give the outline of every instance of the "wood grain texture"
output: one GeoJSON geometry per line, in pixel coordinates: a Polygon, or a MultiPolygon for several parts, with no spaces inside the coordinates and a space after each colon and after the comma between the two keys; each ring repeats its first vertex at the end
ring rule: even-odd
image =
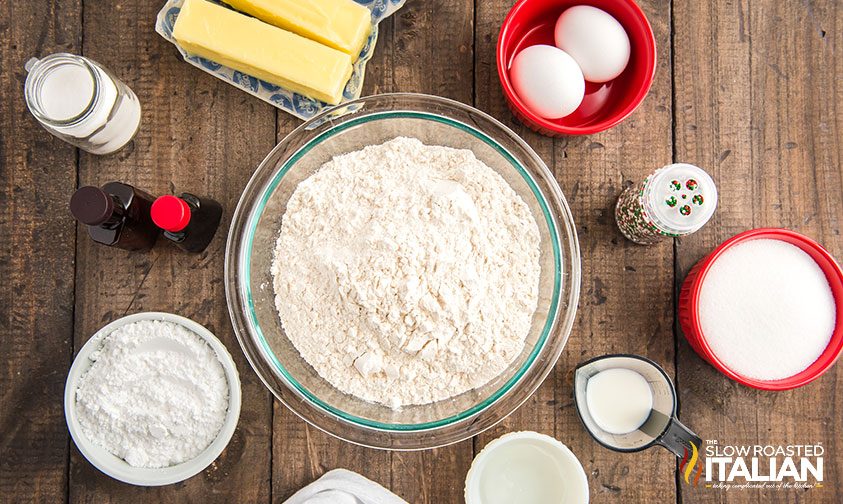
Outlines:
{"type": "MultiPolygon", "coordinates": [[[[277,403],[275,407],[273,473],[273,501],[283,500],[296,490],[331,469],[341,467],[356,471],[382,484],[412,503],[446,503],[462,501],[463,479],[473,456],[472,443],[468,441],[440,449],[421,452],[391,453],[352,445],[336,439],[308,425],[277,403]]],[[[433,0],[422,2],[409,2],[393,16],[381,23],[378,43],[373,60],[368,65],[363,95],[397,91],[418,92],[445,96],[468,104],[472,103],[473,2],[469,0],[451,1],[433,0]]],[[[279,139],[297,125],[298,121],[279,116],[279,139]]]]}
{"type": "Polygon", "coordinates": [[[79,183],[98,185],[111,180],[121,180],[156,195],[186,191],[218,199],[225,209],[223,221],[208,249],[200,254],[186,254],[162,238],[150,253],[132,253],[98,245],[87,239],[78,240],[76,346],[81,346],[101,325],[127,314],[145,311],[166,311],[186,316],[207,327],[227,346],[237,365],[242,383],[242,408],[238,427],[229,446],[212,466],[184,483],[158,488],[141,488],[122,484],[96,471],[74,448],[71,461],[70,494],[71,501],[121,502],[170,501],[201,502],[266,502],[270,498],[271,402],[269,394],[250,369],[233,334],[226,307],[223,282],[223,263],[226,233],[236,201],[256,165],[273,146],[275,138],[275,109],[182,61],[175,48],[154,32],[153,25],[160,2],[121,1],[115,2],[85,2],[84,54],[111,69],[134,90],[142,103],[141,129],[131,145],[111,157],[81,156],[79,183]]]}
{"type": "Polygon", "coordinates": [[[347,467],[383,484],[413,503],[462,503],[463,482],[473,455],[495,437],[514,430],[534,430],[556,436],[570,447],[586,467],[593,502],[700,502],[757,503],[838,502],[843,474],[842,416],[843,381],[839,364],[819,381],[793,392],[765,393],[736,385],[698,358],[675,325],[674,305],[677,290],[689,268],[716,245],[741,230],[763,226],[789,227],[816,239],[840,259],[843,255],[840,227],[843,219],[843,6],[833,0],[795,2],[753,1],[641,0],[656,35],[659,64],[653,88],[639,110],[618,127],[595,136],[555,140],[537,135],[516,121],[506,107],[498,81],[494,50],[500,24],[514,0],[411,0],[382,26],[374,59],[368,65],[364,95],[403,90],[441,95],[484,109],[522,135],[552,169],[572,208],[582,248],[582,292],[574,331],[560,361],[543,386],[515,413],[476,439],[433,451],[393,454],[343,443],[308,425],[272,399],[244,359],[229,323],[222,282],[224,238],[238,196],[260,159],[299,121],[184,63],[173,47],[153,32],[154,19],[161,2],[72,0],[0,1],[0,234],[0,275],[9,284],[0,293],[0,346],[5,358],[0,370],[0,502],[144,502],[280,502],[331,468],[347,467]],[[188,482],[150,490],[118,483],[95,470],[68,441],[61,403],[65,376],[74,352],[102,325],[125,314],[149,310],[169,311],[192,318],[215,332],[235,357],[243,384],[243,411],[234,439],[218,461],[188,482]],[[690,487],[676,477],[676,460],[662,449],[620,456],[595,444],[576,419],[571,396],[572,371],[577,362],[612,351],[648,355],[677,377],[681,419],[704,438],[731,444],[824,443],[826,487],[807,491],[721,491],[690,487]],[[143,105],[142,130],[130,146],[114,155],[101,158],[82,153],[45,133],[27,113],[22,94],[26,58],[57,51],[81,53],[103,63],[134,89],[143,105]],[[162,241],[148,254],[130,253],[93,244],[65,211],[76,184],[98,184],[119,179],[156,194],[190,191],[218,199],[226,209],[221,231],[204,254],[189,255],[162,241]],[[720,205],[712,221],[697,234],[672,242],[642,248],[624,240],[613,222],[613,203],[622,188],[672,160],[695,163],[712,172],[720,190],[720,205]]]}
{"type": "Polygon", "coordinates": [[[3,0],[0,4],[0,69],[0,240],[0,275],[5,285],[0,291],[0,346],[4,360],[0,367],[0,500],[7,502],[61,502],[66,501],[68,436],[64,421],[62,403],[65,376],[70,364],[72,349],[75,226],[67,211],[67,201],[75,186],[77,150],[47,133],[28,112],[24,99],[25,63],[29,58],[61,51],[78,52],[81,43],[80,5],[78,1],[33,1],[22,4],[3,0]]]}
{"type": "Polygon", "coordinates": [[[673,369],[672,300],[672,250],[669,242],[646,248],[637,246],[623,239],[614,223],[613,206],[621,190],[671,160],[671,86],[669,10],[663,2],[641,2],[656,34],[659,65],[654,85],[640,109],[617,128],[589,137],[575,137],[553,140],[542,137],[517,124],[506,107],[498,81],[494,52],[498,30],[509,6],[502,2],[482,2],[478,4],[477,83],[478,107],[503,120],[534,147],[553,171],[571,207],[578,232],[582,256],[582,287],[578,313],[573,332],[554,372],[534,396],[513,415],[478,440],[478,448],[505,432],[516,430],[536,430],[553,435],[569,446],[582,462],[589,479],[592,502],[666,502],[675,500],[674,458],[665,451],[654,450],[622,456],[601,447],[588,436],[576,415],[572,397],[572,372],[577,363],[602,354],[624,352],[646,355],[663,365],[671,374],[673,369]]]}
{"type": "MultiPolygon", "coordinates": [[[[837,1],[789,2],[740,2],[705,5],[690,1],[676,1],[676,159],[698,164],[712,172],[720,192],[719,207],[713,221],[697,234],[677,242],[677,289],[692,265],[722,241],[741,231],[756,227],[787,227],[816,239],[839,259],[843,250],[840,233],[843,204],[840,142],[843,137],[843,104],[841,36],[843,32],[843,10],[837,1]]],[[[843,393],[843,371],[838,365],[819,380],[798,390],[774,393],[757,391],[734,383],[703,362],[685,342],[680,333],[678,364],[682,413],[703,438],[716,440],[721,444],[822,444],[826,447],[824,487],[805,491],[753,490],[725,492],[682,484],[682,497],[689,502],[838,502],[841,473],[840,412],[843,393]]]]}
{"type": "MultiPolygon", "coordinates": [[[[502,22],[513,2],[498,1],[494,2],[476,2],[475,55],[475,81],[476,107],[498,119],[525,139],[552,170],[555,140],[535,134],[513,117],[506,105],[498,77],[495,55],[497,36],[502,22]]],[[[541,387],[515,412],[496,426],[474,439],[475,453],[479,453],[488,442],[508,432],[523,430],[533,430],[556,437],[555,415],[560,406],[556,398],[554,372],[549,376],[541,387]]]]}
{"type": "MultiPolygon", "coordinates": [[[[473,98],[474,75],[473,66],[474,34],[474,2],[470,0],[427,0],[423,2],[408,2],[395,17],[391,43],[393,47],[393,90],[425,93],[446,97],[471,105],[473,98]]],[[[462,502],[464,491],[463,481],[473,457],[473,445],[470,440],[434,450],[415,452],[391,453],[391,489],[412,503],[427,503],[462,502]]]]}
{"type": "MultiPolygon", "coordinates": [[[[274,402],[272,476],[272,502],[283,502],[299,489],[313,481],[328,471],[338,468],[353,470],[387,487],[391,486],[390,460],[389,453],[366,448],[341,441],[308,424],[276,400],[274,402]]],[[[367,65],[367,74],[364,83],[365,88],[382,87],[388,86],[392,78],[391,49],[392,19],[387,19],[379,25],[379,38],[373,58],[367,65]]],[[[278,142],[302,122],[279,110],[276,133],[278,142]]]]}
{"type": "MultiPolygon", "coordinates": [[[[578,362],[607,353],[632,353],[647,356],[662,366],[671,376],[674,372],[674,342],[671,324],[673,303],[672,284],[673,249],[669,241],[650,246],[640,246],[624,239],[614,221],[614,205],[623,188],[639,181],[654,170],[669,163],[672,155],[671,107],[670,6],[665,1],[639,1],[653,29],[658,50],[656,74],[651,90],[636,112],[618,126],[599,134],[555,144],[555,173],[563,189],[570,197],[582,249],[583,283],[578,319],[570,342],[557,368],[557,398],[562,405],[572,397],[572,371],[578,362]]],[[[573,408],[565,406],[557,414],[557,436],[571,446],[585,466],[591,483],[592,502],[669,502],[675,500],[674,474],[677,460],[667,450],[657,449],[622,455],[599,446],[586,434],[573,408]]]]}

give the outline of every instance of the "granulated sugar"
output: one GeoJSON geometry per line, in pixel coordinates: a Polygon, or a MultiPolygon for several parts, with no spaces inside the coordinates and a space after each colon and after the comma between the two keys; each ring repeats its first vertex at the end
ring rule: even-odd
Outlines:
{"type": "Polygon", "coordinates": [[[272,267],[276,304],[285,332],[300,354],[321,376],[341,391],[394,407],[428,403],[451,397],[483,385],[503,372],[521,352],[537,305],[539,277],[539,230],[529,208],[500,175],[477,159],[471,151],[425,145],[416,139],[399,138],[334,158],[298,186],[287,205],[272,267]]]}
{"type": "Polygon", "coordinates": [[[141,320],[121,327],[103,338],[101,348],[91,355],[92,365],[81,378],[76,393],[76,413],[83,432],[87,438],[133,466],[152,468],[168,467],[194,458],[212,443],[223,425],[228,410],[229,390],[225,372],[214,351],[201,337],[180,325],[165,321],[141,320]]]}
{"type": "Polygon", "coordinates": [[[738,244],[726,251],[713,263],[702,285],[699,302],[700,319],[702,331],[713,352],[726,367],[743,376],[760,380],[777,380],[792,376],[802,371],[815,361],[828,345],[835,326],[836,308],[831,289],[822,270],[810,256],[797,247],[781,240],[757,239],[738,244]]]}

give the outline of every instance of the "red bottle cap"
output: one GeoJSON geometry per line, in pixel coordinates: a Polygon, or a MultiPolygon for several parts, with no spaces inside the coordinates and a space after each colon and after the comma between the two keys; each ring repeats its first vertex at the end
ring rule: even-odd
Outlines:
{"type": "Polygon", "coordinates": [[[175,232],[181,231],[187,226],[190,221],[191,215],[190,208],[186,202],[180,198],[170,195],[166,195],[158,198],[154,201],[151,207],[151,218],[156,225],[166,231],[175,232]]]}

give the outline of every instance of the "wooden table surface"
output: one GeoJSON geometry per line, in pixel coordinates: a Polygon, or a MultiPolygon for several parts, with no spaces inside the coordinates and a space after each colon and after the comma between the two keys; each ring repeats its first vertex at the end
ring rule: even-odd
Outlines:
{"type": "Polygon", "coordinates": [[[412,0],[383,24],[374,59],[368,65],[364,94],[398,91],[431,93],[474,105],[504,122],[525,138],[553,170],[573,210],[582,250],[582,290],[575,328],[559,363],[542,387],[516,413],[477,438],[441,449],[410,453],[375,451],[336,440],[305,424],[271,396],[245,361],[230,326],[223,287],[224,230],[200,256],[181,253],[163,241],[149,253],[130,253],[93,244],[68,213],[68,201],[75,187],[121,179],[155,194],[184,190],[214,197],[226,206],[225,229],[243,186],[266,153],[300,121],[182,62],[174,47],[153,32],[153,22],[163,0],[0,0],[0,235],[2,242],[0,308],[0,501],[81,502],[279,502],[329,469],[343,467],[358,471],[413,502],[461,503],[464,477],[474,455],[489,441],[506,432],[529,429],[554,435],[574,450],[588,474],[593,502],[838,502],[843,474],[843,365],[802,389],[777,393],[758,392],[726,379],[692,352],[678,328],[675,313],[678,286],[691,266],[721,241],[743,230],[765,226],[787,227],[813,237],[842,259],[843,183],[843,5],[833,0],[641,1],[658,40],[658,65],[654,85],[640,108],[620,126],[596,135],[555,140],[532,133],[513,119],[503,100],[493,57],[497,33],[512,0],[412,0]],[[125,314],[152,309],[188,316],[214,331],[232,352],[241,374],[244,407],[230,447],[208,469],[184,483],[158,488],[135,488],[106,477],[86,462],[69,439],[62,408],[63,383],[75,353],[99,327],[125,314]],[[704,438],[731,444],[824,443],[825,487],[808,490],[719,490],[686,486],[677,475],[677,460],[663,449],[620,455],[596,445],[579,424],[571,399],[572,370],[579,361],[613,351],[646,355],[663,365],[677,382],[682,420],[704,438]],[[79,53],[103,63],[134,89],[143,105],[142,128],[132,144],[115,155],[97,158],[47,135],[27,112],[23,97],[26,59],[60,51],[79,53]],[[612,207],[621,189],[673,160],[704,166],[717,181],[721,200],[714,218],[702,231],[680,240],[643,248],[624,240],[615,226],[612,207]]]}

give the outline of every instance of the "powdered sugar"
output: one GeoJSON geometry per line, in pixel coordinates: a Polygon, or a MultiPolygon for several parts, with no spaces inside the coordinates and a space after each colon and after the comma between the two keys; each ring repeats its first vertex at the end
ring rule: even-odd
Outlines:
{"type": "Polygon", "coordinates": [[[521,353],[537,303],[539,276],[539,229],[526,204],[496,172],[475,158],[471,151],[424,145],[416,139],[399,138],[334,158],[298,186],[287,205],[272,267],[278,312],[289,340],[320,375],[343,392],[393,406],[434,402],[479,387],[500,374],[521,353]]]}
{"type": "Polygon", "coordinates": [[[741,375],[760,380],[776,380],[796,375],[814,362],[828,345],[835,326],[836,306],[830,287],[824,273],[812,258],[798,247],[780,240],[757,239],[735,245],[718,257],[709,270],[701,288],[699,306],[702,331],[714,354],[729,368],[741,375]]]}
{"type": "Polygon", "coordinates": [[[223,425],[228,408],[229,390],[224,370],[213,349],[199,336],[180,325],[165,321],[143,320],[122,326],[103,338],[102,347],[91,355],[92,365],[81,378],[76,393],[76,414],[83,432],[87,438],[133,466],[156,468],[171,466],[194,458],[214,440],[223,425]]]}

